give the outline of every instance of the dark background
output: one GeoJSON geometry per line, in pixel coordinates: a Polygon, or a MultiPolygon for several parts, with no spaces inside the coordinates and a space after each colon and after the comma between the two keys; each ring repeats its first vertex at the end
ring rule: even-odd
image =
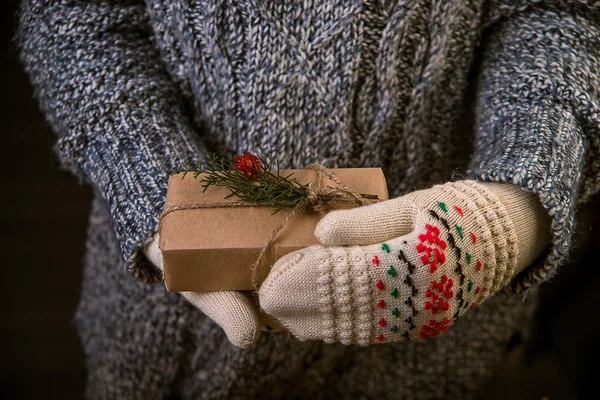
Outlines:
{"type": "MultiPolygon", "coordinates": [[[[0,67],[1,90],[0,127],[3,141],[0,147],[3,176],[0,211],[2,270],[0,281],[1,310],[0,321],[0,341],[3,350],[0,356],[0,394],[5,398],[39,398],[58,395],[65,400],[82,398],[85,382],[84,356],[71,321],[78,302],[88,213],[91,199],[91,188],[79,184],[74,177],[60,169],[52,150],[54,137],[32,97],[32,90],[18,60],[16,47],[12,41],[16,24],[17,1],[0,1],[0,53],[2,60],[0,67]]],[[[598,396],[595,374],[600,366],[599,322],[600,265],[597,254],[600,247],[600,201],[598,197],[580,209],[575,250],[570,264],[563,267],[560,275],[541,289],[541,302],[529,340],[520,340],[516,337],[507,354],[507,358],[483,394],[486,399],[568,399],[598,396]]]]}
{"type": "Polygon", "coordinates": [[[38,398],[59,393],[63,399],[81,399],[85,381],[84,355],[71,321],[79,298],[87,220],[92,195],[90,188],[79,184],[73,176],[61,170],[52,152],[54,137],[32,97],[32,90],[18,60],[16,48],[12,41],[16,24],[17,1],[0,1],[0,45],[2,61],[0,65],[0,88],[1,92],[0,125],[2,140],[0,155],[2,183],[0,220],[2,267],[0,279],[1,310],[0,323],[1,352],[0,357],[0,393],[9,395],[2,398],[38,398]]]}

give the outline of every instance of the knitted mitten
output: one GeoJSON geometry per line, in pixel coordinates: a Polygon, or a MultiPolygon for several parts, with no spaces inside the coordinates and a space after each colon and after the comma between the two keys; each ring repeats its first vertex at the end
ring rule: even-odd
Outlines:
{"type": "MultiPolygon", "coordinates": [[[[259,339],[260,331],[284,331],[279,322],[272,316],[260,309],[257,297],[248,292],[232,291],[216,291],[214,292],[182,292],[183,297],[221,327],[232,344],[238,347],[247,348],[251,346],[259,339]]],[[[163,267],[162,254],[158,246],[160,240],[158,232],[143,250],[148,259],[158,268],[162,271],[163,267]]]]}
{"type": "Polygon", "coordinates": [[[474,181],[460,181],[440,185],[366,207],[331,212],[320,221],[314,233],[321,243],[337,247],[313,246],[287,255],[278,261],[259,290],[260,306],[274,316],[299,339],[364,344],[433,337],[447,330],[454,321],[506,285],[514,274],[531,264],[550,240],[550,218],[535,195],[525,192],[515,185],[503,183],[478,183],[474,181]]]}

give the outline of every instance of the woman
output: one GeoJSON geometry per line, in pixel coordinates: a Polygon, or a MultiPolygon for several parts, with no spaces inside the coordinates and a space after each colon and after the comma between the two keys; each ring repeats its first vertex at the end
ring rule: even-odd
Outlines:
{"type": "MultiPolygon", "coordinates": [[[[19,35],[22,58],[44,112],[59,138],[56,148],[63,165],[95,187],[82,296],[75,320],[88,358],[88,398],[160,398],[174,395],[186,398],[333,398],[467,398],[481,384],[530,310],[517,295],[552,277],[568,255],[577,205],[599,189],[600,6],[586,1],[380,1],[334,0],[292,2],[242,1],[36,1],[23,2],[19,35]],[[260,294],[260,307],[240,293],[185,294],[201,313],[177,293],[167,293],[159,283],[161,261],[156,252],[155,231],[164,200],[168,172],[185,163],[200,161],[215,148],[238,154],[260,148],[279,159],[282,168],[302,168],[315,161],[330,167],[383,167],[392,197],[407,195],[357,212],[332,214],[319,225],[316,236],[328,245],[357,244],[364,254],[390,240],[394,256],[406,258],[393,274],[406,274],[419,260],[418,243],[402,239],[414,228],[423,230],[421,243],[442,259],[424,259],[426,279],[415,279],[414,318],[411,304],[399,307],[399,333],[411,341],[389,340],[392,309],[378,301],[379,280],[387,288],[385,271],[378,270],[363,285],[344,292],[354,299],[373,293],[367,302],[343,308],[338,282],[333,286],[326,320],[314,303],[311,274],[322,265],[359,265],[345,255],[332,259],[316,247],[278,261],[260,294]],[[438,239],[442,219],[457,226],[463,214],[470,218],[463,233],[448,224],[454,239],[464,240],[464,252],[435,253],[452,247],[448,238],[438,239]],[[293,335],[259,332],[272,317],[284,324],[293,335]],[[478,260],[486,274],[478,290],[457,279],[461,274],[476,279],[478,260]],[[468,274],[453,271],[455,263],[472,266],[468,274]],[[450,182],[453,171],[468,174],[459,182],[450,182]],[[484,302],[470,310],[475,291],[484,302]],[[448,287],[450,274],[463,292],[448,287]],[[472,263],[465,258],[476,238],[472,263]],[[511,295],[493,295],[504,287],[511,295]],[[433,305],[425,306],[441,287],[433,305]]],[[[400,288],[400,299],[409,287],[400,288]]]]}

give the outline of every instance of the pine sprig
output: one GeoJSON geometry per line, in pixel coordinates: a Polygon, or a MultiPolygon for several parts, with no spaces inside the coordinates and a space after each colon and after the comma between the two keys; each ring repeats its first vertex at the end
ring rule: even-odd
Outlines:
{"type": "Polygon", "coordinates": [[[182,179],[191,172],[196,180],[203,173],[201,180],[205,191],[211,186],[218,186],[227,187],[231,193],[225,197],[237,196],[239,200],[253,206],[259,205],[271,207],[274,214],[286,208],[294,208],[301,202],[306,202],[308,185],[300,184],[292,174],[284,176],[280,174],[279,166],[273,167],[273,159],[265,156],[256,156],[260,159],[261,167],[253,170],[252,180],[244,172],[237,169],[234,158],[225,153],[213,153],[204,166],[197,163],[190,167],[183,165],[182,170],[172,173],[177,174],[182,173],[182,179]]]}

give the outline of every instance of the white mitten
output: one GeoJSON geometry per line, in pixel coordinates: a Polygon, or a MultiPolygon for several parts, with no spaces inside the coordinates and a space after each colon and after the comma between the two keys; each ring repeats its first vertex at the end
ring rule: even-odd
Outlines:
{"type": "Polygon", "coordinates": [[[390,342],[437,336],[448,329],[455,320],[505,286],[513,276],[531,263],[550,241],[550,218],[535,195],[525,192],[515,185],[503,183],[479,183],[472,180],[448,183],[369,206],[348,210],[333,211],[324,217],[317,226],[315,236],[324,244],[332,247],[314,246],[289,254],[278,261],[259,290],[260,306],[274,316],[299,339],[364,344],[390,342]]]}
{"type": "MultiPolygon", "coordinates": [[[[182,292],[181,294],[192,304],[205,314],[223,329],[231,343],[238,347],[248,348],[258,340],[261,330],[276,331],[281,331],[282,327],[277,320],[260,309],[257,297],[247,293],[234,291],[219,291],[217,292],[182,292]]],[[[162,271],[163,267],[162,254],[158,246],[160,234],[156,234],[152,241],[144,248],[144,252],[150,261],[162,271]]]]}

